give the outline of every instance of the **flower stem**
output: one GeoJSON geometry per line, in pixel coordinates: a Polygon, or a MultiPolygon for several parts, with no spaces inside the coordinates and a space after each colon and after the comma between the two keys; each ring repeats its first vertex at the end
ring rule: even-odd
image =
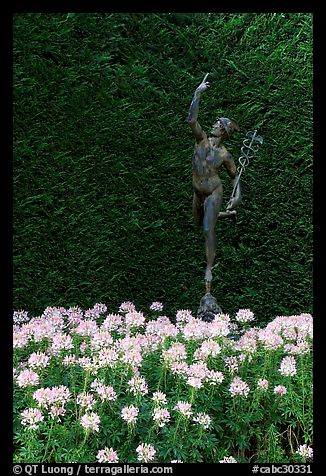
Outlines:
{"type": "Polygon", "coordinates": [[[46,456],[49,445],[50,440],[52,432],[52,431],[54,424],[54,420],[52,420],[49,432],[47,441],[46,445],[43,459],[44,461],[46,460],[46,456]]]}

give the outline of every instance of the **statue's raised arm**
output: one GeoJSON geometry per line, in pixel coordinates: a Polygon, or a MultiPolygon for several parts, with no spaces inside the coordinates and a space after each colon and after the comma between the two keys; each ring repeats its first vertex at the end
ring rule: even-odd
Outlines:
{"type": "Polygon", "coordinates": [[[207,73],[203,80],[200,84],[196,89],[189,109],[188,118],[188,122],[196,139],[197,142],[200,142],[204,137],[204,133],[197,119],[198,117],[200,97],[202,92],[206,91],[210,86],[206,79],[209,73],[207,73]]]}

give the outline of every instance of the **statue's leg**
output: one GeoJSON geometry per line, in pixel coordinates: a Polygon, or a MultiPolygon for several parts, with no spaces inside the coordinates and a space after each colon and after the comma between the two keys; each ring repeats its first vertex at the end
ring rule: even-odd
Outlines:
{"type": "Polygon", "coordinates": [[[221,207],[222,199],[222,190],[219,188],[206,198],[204,206],[204,212],[203,225],[205,237],[205,245],[207,264],[205,276],[206,286],[206,291],[210,293],[210,287],[212,279],[212,268],[214,263],[216,252],[216,238],[215,227],[217,220],[219,211],[221,207]]]}
{"type": "Polygon", "coordinates": [[[201,226],[203,222],[204,212],[203,202],[201,198],[194,191],[193,195],[193,199],[192,208],[194,220],[196,224],[196,225],[201,226]]]}

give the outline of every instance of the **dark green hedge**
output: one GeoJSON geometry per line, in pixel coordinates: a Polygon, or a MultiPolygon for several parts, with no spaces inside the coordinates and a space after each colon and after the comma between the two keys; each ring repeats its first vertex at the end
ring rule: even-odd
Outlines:
{"type": "MultiPolygon", "coordinates": [[[[14,307],[38,314],[47,306],[91,306],[96,302],[104,302],[114,311],[122,301],[131,300],[139,307],[148,306],[154,299],[163,301],[170,316],[181,307],[196,310],[204,289],[205,254],[202,232],[195,227],[191,213],[191,159],[194,141],[186,119],[193,92],[207,71],[212,88],[202,96],[199,121],[207,130],[219,114],[238,119],[242,131],[229,142],[230,151],[238,158],[245,132],[257,127],[265,139],[258,156],[246,170],[242,182],[243,199],[236,223],[226,220],[217,225],[218,263],[212,289],[224,311],[231,314],[240,308],[250,307],[262,323],[277,315],[312,311],[312,15],[301,13],[183,14],[87,14],[83,13],[55,14],[15,14],[14,21],[14,307]]],[[[231,192],[229,176],[222,172],[226,202],[231,192]]]]}

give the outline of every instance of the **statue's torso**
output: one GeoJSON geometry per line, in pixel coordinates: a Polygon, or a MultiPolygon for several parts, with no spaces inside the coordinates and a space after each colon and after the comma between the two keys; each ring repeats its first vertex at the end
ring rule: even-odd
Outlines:
{"type": "Polygon", "coordinates": [[[219,176],[219,170],[223,163],[228,153],[224,146],[215,147],[210,144],[208,140],[204,140],[196,145],[192,161],[193,179],[193,186],[195,191],[202,194],[209,194],[222,185],[219,176]]]}

